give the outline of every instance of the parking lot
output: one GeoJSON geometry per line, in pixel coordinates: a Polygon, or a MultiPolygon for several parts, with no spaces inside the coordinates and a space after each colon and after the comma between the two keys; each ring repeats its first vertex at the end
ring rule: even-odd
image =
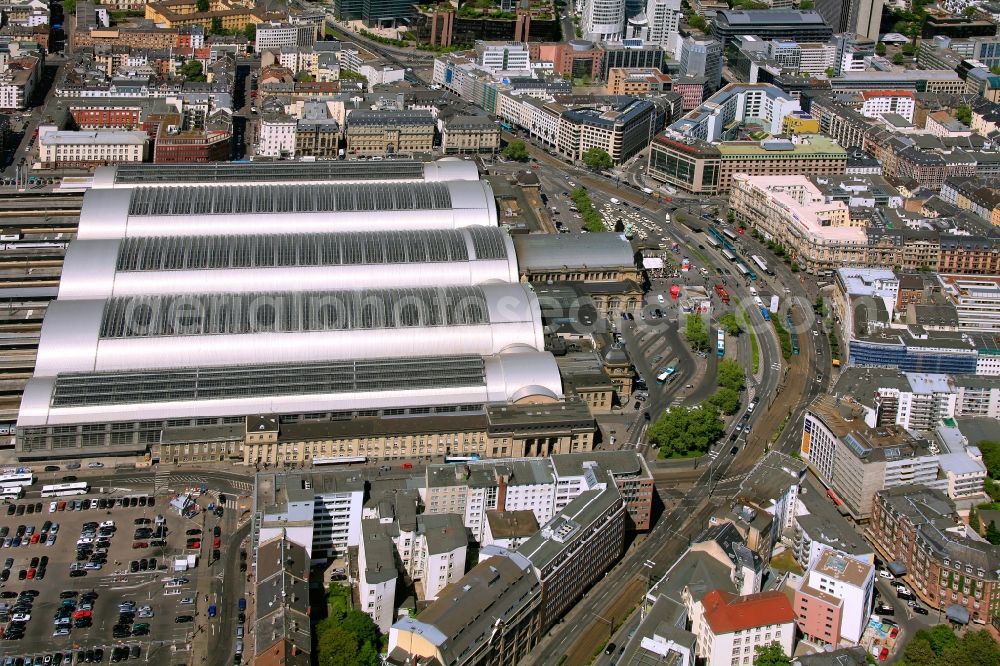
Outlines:
{"type": "Polygon", "coordinates": [[[222,557],[220,520],[203,512],[191,518],[183,517],[167,503],[169,498],[140,493],[114,497],[97,494],[40,499],[37,485],[24,499],[14,500],[0,509],[0,580],[0,642],[5,666],[44,666],[135,661],[175,665],[190,663],[191,638],[201,622],[219,622],[209,619],[212,594],[199,594],[199,583],[210,592],[211,564],[222,557]],[[198,565],[187,571],[175,571],[175,558],[198,555],[198,565]]]}

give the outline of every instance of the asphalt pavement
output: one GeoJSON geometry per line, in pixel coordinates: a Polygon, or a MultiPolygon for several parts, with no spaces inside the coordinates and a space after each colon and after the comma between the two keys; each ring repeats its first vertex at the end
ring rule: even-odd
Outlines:
{"type": "MultiPolygon", "coordinates": [[[[794,450],[798,440],[796,429],[805,404],[828,383],[828,373],[816,364],[814,348],[822,348],[826,338],[799,330],[801,350],[806,359],[793,359],[797,373],[814,378],[803,392],[787,392],[780,401],[774,398],[787,383],[792,363],[782,360],[776,334],[753,305],[748,286],[730,270],[730,264],[701,241],[703,237],[682,224],[666,222],[665,212],[681,207],[724,215],[724,199],[674,197],[672,202],[660,201],[643,192],[642,159],[636,159],[617,180],[590,173],[550,156],[529,144],[529,150],[537,162],[543,187],[578,184],[586,186],[596,207],[605,198],[615,197],[640,206],[644,215],[657,223],[648,240],[658,241],[664,249],[675,241],[695,264],[708,264],[709,274],[702,279],[709,290],[716,280],[724,281],[734,303],[744,302],[749,325],[753,327],[760,347],[760,368],[751,381],[751,391],[763,401],[750,420],[753,435],[747,445],[740,447],[736,456],[723,449],[730,447],[728,438],[718,445],[704,465],[703,474],[674,510],[662,517],[652,531],[632,548],[617,565],[534,650],[528,663],[551,663],[590,641],[594,633],[608,636],[622,625],[624,618],[608,619],[602,615],[636,576],[648,581],[659,579],[687,546],[688,539],[704,527],[701,520],[738,488],[739,476],[727,478],[731,469],[742,474],[754,464],[770,445],[771,424],[787,419],[785,429],[776,446],[786,451],[794,450]],[[766,423],[770,426],[757,435],[758,424],[766,423]]],[[[773,280],[764,276],[754,288],[784,297],[797,297],[804,307],[814,298],[803,283],[773,256],[746,239],[747,249],[763,255],[776,268],[773,280]]],[[[644,356],[633,359],[647,380],[655,364],[644,356]]],[[[746,333],[739,344],[750,373],[746,333]]],[[[714,315],[722,314],[726,309],[715,299],[714,315]]],[[[807,314],[795,317],[800,329],[807,314]]],[[[623,631],[639,621],[636,613],[623,631]]],[[[683,349],[687,346],[676,343],[668,346],[683,349]]],[[[656,397],[651,395],[652,407],[656,407],[656,397]]],[[[573,657],[591,657],[574,652],[573,657]]]]}

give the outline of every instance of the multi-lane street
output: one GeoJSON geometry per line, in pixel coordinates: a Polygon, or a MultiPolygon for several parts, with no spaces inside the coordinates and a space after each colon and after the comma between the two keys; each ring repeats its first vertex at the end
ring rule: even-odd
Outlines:
{"type": "MultiPolygon", "coordinates": [[[[567,662],[590,659],[598,646],[620,629],[624,637],[638,620],[625,621],[651,580],[659,579],[687,546],[690,538],[704,528],[704,519],[739,487],[740,477],[770,448],[789,452],[796,449],[803,408],[830,382],[829,349],[824,334],[812,335],[812,303],[816,293],[814,284],[807,284],[749,237],[741,237],[742,255],[759,254],[767,258],[775,273],[773,277],[762,275],[754,287],[764,294],[777,294],[782,302],[779,314],[783,318],[790,305],[800,344],[800,354],[784,360],[773,328],[753,306],[748,284],[726,269],[728,261],[701,240],[705,236],[680,223],[666,221],[666,212],[684,208],[690,213],[721,209],[726,203],[721,200],[698,200],[675,197],[670,203],[654,199],[637,187],[640,181],[624,186],[620,181],[574,168],[532,146],[530,153],[538,165],[543,191],[562,193],[571,183],[584,185],[599,210],[604,200],[612,197],[640,207],[640,213],[654,224],[648,231],[646,242],[658,242],[662,248],[678,244],[683,255],[709,270],[702,283],[708,287],[724,279],[734,305],[744,303],[745,326],[753,328],[760,350],[759,368],[750,381],[750,390],[762,403],[749,418],[750,436],[738,439],[736,454],[732,456],[728,437],[712,452],[694,486],[646,537],[636,542],[621,561],[532,652],[532,663],[553,663],[567,654],[567,662]],[[772,432],[783,426],[782,435],[772,444],[772,432]]],[[[646,321],[640,321],[623,329],[627,347],[642,347],[640,337],[646,321]]],[[[675,328],[667,323],[661,336],[671,351],[686,349],[675,328]]],[[[655,364],[641,354],[633,359],[642,375],[651,373],[655,364]]],[[[740,356],[749,367],[749,333],[744,333],[739,342],[740,356]]],[[[669,405],[652,396],[648,407],[654,416],[669,405]]],[[[633,164],[631,173],[639,174],[640,160],[633,164]]],[[[724,311],[720,302],[714,311],[716,317],[724,311]]]]}

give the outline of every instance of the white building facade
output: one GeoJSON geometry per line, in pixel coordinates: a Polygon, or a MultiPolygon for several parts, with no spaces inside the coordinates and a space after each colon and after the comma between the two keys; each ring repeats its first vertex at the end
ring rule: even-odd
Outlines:
{"type": "Polygon", "coordinates": [[[279,116],[267,117],[261,119],[258,132],[257,154],[263,157],[282,158],[294,158],[296,151],[296,138],[297,120],[291,117],[283,115],[279,116]]]}
{"type": "Polygon", "coordinates": [[[581,27],[584,38],[593,41],[617,42],[622,39],[625,21],[625,0],[584,0],[583,12],[581,27]]]}

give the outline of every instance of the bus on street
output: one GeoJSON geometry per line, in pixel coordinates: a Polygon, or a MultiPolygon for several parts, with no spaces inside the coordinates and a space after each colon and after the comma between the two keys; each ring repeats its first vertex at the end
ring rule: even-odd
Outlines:
{"type": "Polygon", "coordinates": [[[751,260],[761,271],[768,275],[774,275],[774,273],[759,255],[752,255],[751,260]]]}
{"type": "Polygon", "coordinates": [[[41,490],[41,497],[63,497],[86,494],[89,490],[89,485],[84,482],[77,482],[75,483],[69,483],[48,485],[44,485],[41,490]]]}
{"type": "Polygon", "coordinates": [[[367,462],[367,457],[363,456],[356,456],[352,457],[324,457],[314,458],[312,461],[314,466],[341,465],[346,465],[350,464],[363,463],[367,462]]]}
{"type": "Polygon", "coordinates": [[[18,485],[19,486],[29,486],[35,483],[35,476],[30,470],[18,469],[19,470],[0,473],[0,486],[18,485]]]}
{"type": "Polygon", "coordinates": [[[0,499],[9,501],[23,498],[24,494],[24,487],[17,485],[7,485],[3,486],[0,486],[0,499]]]}
{"type": "Polygon", "coordinates": [[[446,456],[444,460],[446,464],[459,464],[471,462],[476,462],[480,460],[480,455],[474,454],[469,456],[446,456]]]}

